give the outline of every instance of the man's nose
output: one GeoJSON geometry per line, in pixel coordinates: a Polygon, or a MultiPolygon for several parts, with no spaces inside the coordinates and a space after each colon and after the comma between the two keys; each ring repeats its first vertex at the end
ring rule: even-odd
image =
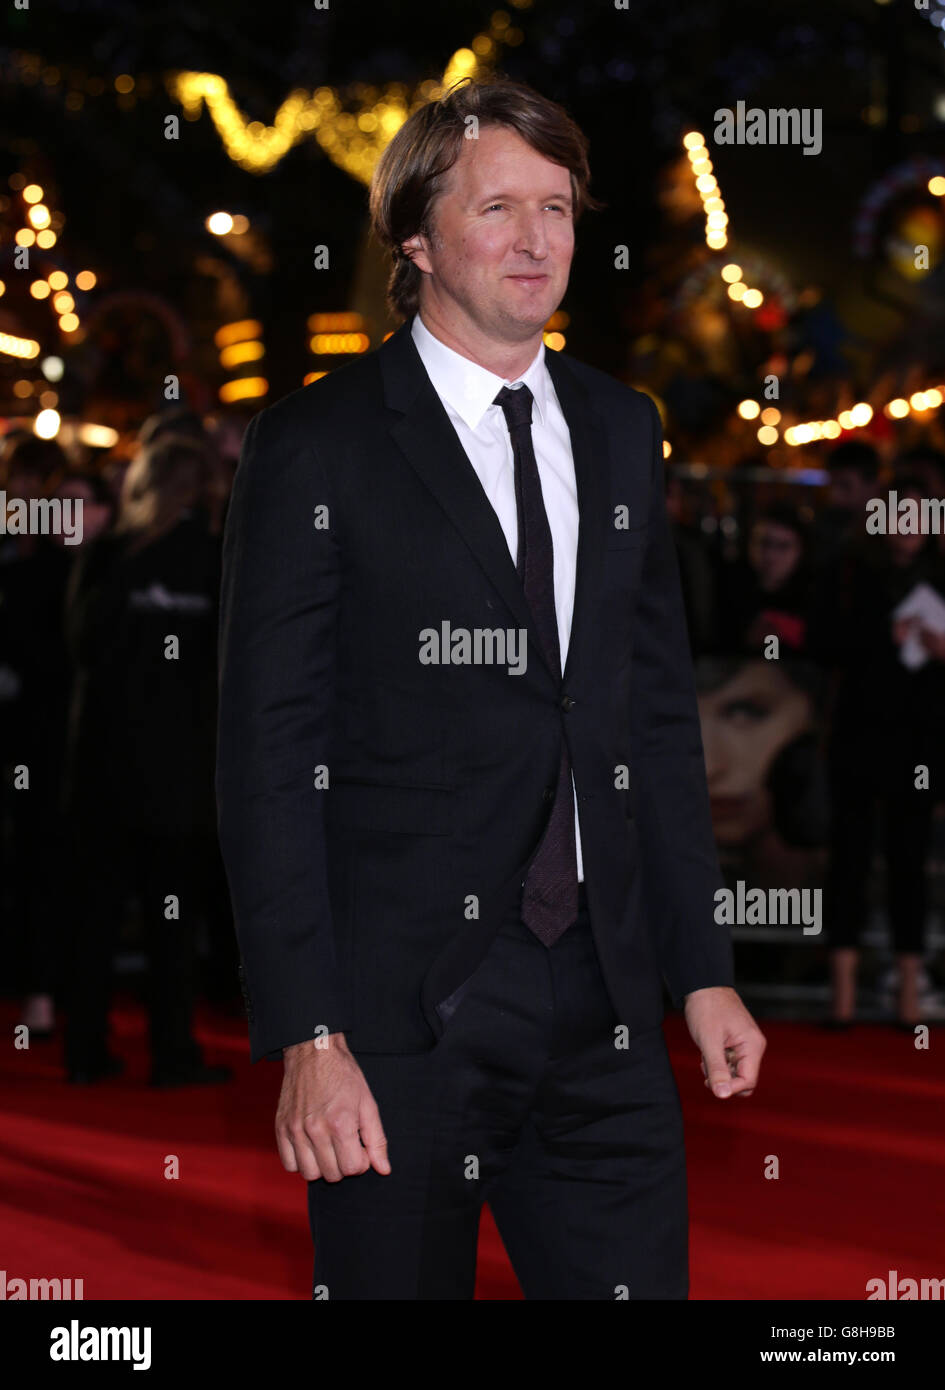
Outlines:
{"type": "Polygon", "coordinates": [[[520,219],[516,230],[515,247],[516,251],[526,252],[536,259],[544,259],[548,253],[547,230],[540,214],[534,215],[525,215],[520,219]]]}

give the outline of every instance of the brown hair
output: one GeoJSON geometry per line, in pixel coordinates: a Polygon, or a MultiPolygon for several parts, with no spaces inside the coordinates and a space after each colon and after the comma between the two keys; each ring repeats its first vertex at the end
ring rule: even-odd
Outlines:
{"type": "Polygon", "coordinates": [[[392,311],[406,319],[417,311],[422,273],[403,249],[403,242],[418,234],[433,235],[432,213],[436,199],[443,189],[448,171],[458,159],[470,116],[477,118],[479,129],[499,125],[515,130],[535,151],[569,170],[575,223],[585,209],[599,210],[607,205],[589,195],[588,139],[563,108],[525,84],[500,76],[485,82],[463,77],[440,98],[415,110],[384,149],[375,169],[370,191],[370,210],[373,232],[394,261],[386,292],[392,311]]]}
{"type": "Polygon", "coordinates": [[[176,523],[187,509],[195,505],[202,497],[208,466],[207,448],[191,436],[170,434],[161,435],[137,450],[124,476],[116,532],[162,532],[176,523]]]}

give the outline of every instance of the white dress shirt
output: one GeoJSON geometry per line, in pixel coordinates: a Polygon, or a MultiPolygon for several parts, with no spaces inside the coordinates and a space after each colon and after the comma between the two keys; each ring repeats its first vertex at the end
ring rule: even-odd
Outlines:
{"type": "MultiPolygon", "coordinates": [[[[503,379],[448,347],[424,325],[418,312],[412,322],[411,335],[429,376],[503,530],[514,563],[517,555],[518,533],[513,449],[503,410],[492,402],[503,386],[527,385],[533,396],[531,432],[544,503],[553,542],[553,569],[555,601],[562,671],[567,657],[574,601],[579,514],[575,474],[569,431],[546,364],[544,342],[527,370],[513,381],[503,379]]],[[[578,879],[583,881],[583,865],[576,796],[575,792],[575,832],[578,879]]]]}

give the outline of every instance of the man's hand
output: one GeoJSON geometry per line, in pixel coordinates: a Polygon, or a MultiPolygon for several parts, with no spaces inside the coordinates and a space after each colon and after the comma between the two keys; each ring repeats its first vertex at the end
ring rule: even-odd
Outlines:
{"type": "Polygon", "coordinates": [[[751,1095],[757,1082],[761,1059],[766,1046],[766,1040],[734,989],[727,987],[709,987],[692,992],[685,997],[684,1012],[691,1037],[701,1052],[705,1084],[716,1097],[723,1098],[736,1094],[746,1097],[751,1095]]]}
{"type": "Polygon", "coordinates": [[[360,1067],[346,1045],[343,1033],[330,1034],[319,1048],[312,1040],[283,1049],[284,1076],[275,1123],[278,1150],[285,1170],[300,1173],[308,1182],[323,1177],[328,1183],[365,1172],[371,1167],[384,1176],[391,1172],[380,1114],[360,1067]]]}

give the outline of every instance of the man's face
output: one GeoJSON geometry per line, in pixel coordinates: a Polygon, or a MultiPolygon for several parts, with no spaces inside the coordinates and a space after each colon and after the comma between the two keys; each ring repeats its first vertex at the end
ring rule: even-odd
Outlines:
{"type": "Polygon", "coordinates": [[[863,478],[855,469],[837,468],[831,473],[830,482],[829,504],[836,509],[841,510],[857,518],[860,512],[864,511],[868,500],[875,495],[876,484],[863,478]]]}
{"type": "MultiPolygon", "coordinates": [[[[911,564],[925,548],[927,538],[924,534],[903,533],[897,532],[886,536],[886,542],[893,556],[894,562],[903,565],[911,564]]],[[[907,499],[914,501],[921,509],[922,495],[914,490],[909,489],[899,494],[900,500],[907,499]]]]}
{"type": "Polygon", "coordinates": [[[802,551],[801,538],[790,528],[770,520],[762,520],[753,527],[749,547],[749,560],[764,589],[778,588],[788,580],[800,562],[802,551]]]}
{"type": "Polygon", "coordinates": [[[481,127],[478,139],[465,140],[433,210],[434,235],[432,242],[419,235],[405,243],[406,250],[414,250],[414,263],[425,273],[422,295],[435,301],[437,313],[450,319],[457,328],[470,321],[485,335],[506,342],[524,342],[542,329],[565,295],[574,247],[571,182],[568,170],[548,160],[507,127],[481,127]]]}

